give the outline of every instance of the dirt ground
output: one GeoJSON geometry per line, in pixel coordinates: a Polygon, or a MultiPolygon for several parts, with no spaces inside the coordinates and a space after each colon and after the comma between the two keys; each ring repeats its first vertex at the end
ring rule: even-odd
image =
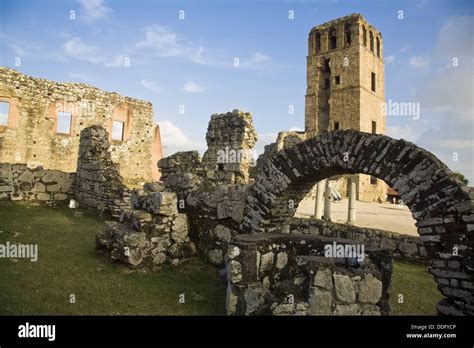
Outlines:
{"type": "MultiPolygon", "coordinates": [[[[393,204],[387,202],[383,203],[365,202],[356,201],[356,226],[380,229],[405,234],[418,236],[414,220],[407,206],[403,205],[393,204]]],[[[348,209],[348,200],[344,199],[338,203],[331,202],[331,216],[333,222],[344,223],[347,221],[348,209]]],[[[295,215],[299,217],[308,217],[314,214],[314,199],[307,198],[301,202],[295,215]]]]}

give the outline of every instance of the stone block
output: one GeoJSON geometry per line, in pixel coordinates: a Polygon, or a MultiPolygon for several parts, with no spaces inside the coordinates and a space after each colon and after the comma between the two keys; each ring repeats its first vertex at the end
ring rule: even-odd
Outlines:
{"type": "Polygon", "coordinates": [[[265,272],[271,270],[273,266],[274,257],[274,253],[272,252],[268,252],[268,253],[261,255],[260,262],[260,267],[259,271],[261,272],[265,272]]]}
{"type": "Polygon", "coordinates": [[[366,274],[362,281],[359,284],[359,294],[358,301],[364,303],[376,304],[380,301],[382,294],[382,282],[369,273],[370,274],[366,274]]]}
{"type": "Polygon", "coordinates": [[[218,239],[227,243],[228,243],[231,241],[232,237],[231,230],[223,225],[217,225],[215,229],[214,230],[214,234],[218,239]]]}
{"type": "Polygon", "coordinates": [[[333,274],[333,278],[336,295],[337,299],[343,302],[348,303],[354,303],[356,299],[356,295],[353,283],[349,276],[337,274],[333,274]]]}
{"type": "Polygon", "coordinates": [[[278,269],[282,269],[287,265],[288,261],[288,254],[285,252],[281,252],[277,254],[276,268],[278,269]]]}
{"type": "Polygon", "coordinates": [[[394,251],[395,251],[397,247],[395,243],[389,239],[384,237],[381,240],[381,242],[380,247],[385,250],[394,251]]]}
{"type": "Polygon", "coordinates": [[[331,315],[332,309],[332,297],[331,292],[318,289],[313,289],[309,302],[309,306],[308,313],[310,315],[331,315]]]}
{"type": "Polygon", "coordinates": [[[36,195],[36,199],[40,201],[46,201],[50,200],[51,197],[50,194],[44,193],[40,193],[36,195]]]}
{"type": "Polygon", "coordinates": [[[241,281],[242,279],[242,270],[241,263],[237,261],[233,260],[229,261],[226,268],[227,270],[227,278],[229,282],[233,283],[237,283],[241,281]]]}
{"type": "Polygon", "coordinates": [[[321,287],[325,289],[332,289],[333,285],[332,277],[332,273],[330,269],[329,268],[322,270],[318,270],[315,275],[313,283],[314,286],[321,287]]]}
{"type": "Polygon", "coordinates": [[[68,196],[65,194],[64,194],[58,193],[60,194],[55,194],[54,196],[54,200],[57,201],[63,201],[68,199],[68,196]]]}
{"type": "Polygon", "coordinates": [[[216,249],[212,249],[214,250],[210,250],[208,254],[208,258],[211,263],[215,265],[220,265],[223,261],[223,257],[222,250],[216,249]]]}
{"type": "Polygon", "coordinates": [[[334,315],[353,316],[358,315],[360,314],[359,309],[357,304],[351,304],[347,305],[336,305],[336,307],[333,313],[334,315]]]}
{"type": "Polygon", "coordinates": [[[20,182],[23,182],[32,183],[34,179],[34,176],[32,172],[28,170],[25,170],[18,178],[17,180],[20,182]]]}

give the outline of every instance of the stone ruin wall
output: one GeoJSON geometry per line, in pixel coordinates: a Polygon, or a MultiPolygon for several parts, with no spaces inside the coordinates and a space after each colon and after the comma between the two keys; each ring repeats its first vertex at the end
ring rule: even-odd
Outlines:
{"type": "Polygon", "coordinates": [[[361,264],[354,259],[330,259],[324,256],[324,245],[335,242],[340,245],[353,244],[352,240],[337,239],[313,235],[291,234],[265,234],[240,235],[231,242],[226,257],[226,266],[228,281],[226,306],[228,315],[386,315],[390,313],[389,300],[389,292],[392,269],[392,260],[388,254],[376,248],[366,248],[367,255],[361,264]]]}
{"type": "Polygon", "coordinates": [[[234,110],[225,114],[215,114],[211,116],[206,135],[207,149],[203,156],[202,163],[202,167],[207,177],[216,183],[248,183],[249,179],[249,169],[255,160],[252,151],[257,140],[257,134],[253,125],[252,116],[248,113],[238,110],[234,110]]]}
{"type": "Polygon", "coordinates": [[[21,201],[42,203],[50,205],[63,205],[68,203],[69,199],[73,197],[74,174],[64,172],[56,170],[46,170],[41,167],[30,168],[25,164],[20,164],[0,163],[0,201],[21,201]]]}
{"type": "Polygon", "coordinates": [[[299,202],[315,181],[343,173],[363,173],[376,176],[387,183],[397,191],[412,213],[429,260],[429,270],[438,284],[438,289],[445,297],[437,306],[438,312],[443,314],[470,315],[474,313],[473,243],[472,234],[474,227],[474,196],[466,186],[438,159],[432,154],[407,141],[393,139],[383,135],[377,135],[349,130],[340,130],[322,134],[280,152],[270,160],[252,186],[246,202],[244,217],[241,229],[247,233],[270,232],[282,232],[282,226],[286,226],[293,216],[299,202]],[[289,199],[293,200],[295,204],[289,205],[289,199]],[[344,153],[348,153],[349,157],[345,159],[344,153]]]}
{"type": "Polygon", "coordinates": [[[154,269],[164,263],[170,263],[176,265],[194,255],[196,251],[193,243],[188,236],[188,224],[186,215],[178,212],[177,208],[178,204],[176,194],[171,192],[164,192],[164,186],[158,182],[146,183],[142,189],[129,189],[124,185],[123,180],[111,159],[109,149],[108,132],[100,126],[91,126],[81,132],[76,178],[74,189],[75,197],[79,204],[96,211],[112,220],[107,221],[107,227],[96,236],[96,245],[98,250],[134,268],[143,268],[154,269]]]}
{"type": "MultiPolygon", "coordinates": [[[[418,238],[369,229],[328,223],[323,221],[293,218],[289,220],[289,225],[279,233],[264,233],[246,234],[241,227],[248,217],[245,209],[254,198],[255,186],[249,183],[222,183],[206,169],[197,153],[192,151],[177,153],[159,161],[163,182],[148,183],[141,189],[130,190],[126,188],[107,151],[108,137],[107,131],[97,125],[83,130],[74,191],[76,199],[84,205],[112,217],[106,228],[97,234],[96,245],[98,250],[133,268],[142,268],[158,271],[163,263],[176,265],[199,254],[211,263],[225,269],[228,285],[226,309],[230,315],[280,314],[287,315],[383,315],[389,314],[388,297],[392,267],[391,262],[392,256],[423,261],[426,251],[418,238]],[[349,258],[336,259],[324,257],[324,246],[334,242],[345,245],[365,244],[365,261],[360,264],[349,258]]],[[[457,271],[443,271],[444,266],[455,267],[454,261],[432,261],[430,265],[445,273],[436,275],[437,281],[443,281],[443,276],[450,277],[457,271]],[[436,262],[444,262],[438,268],[436,262]]],[[[443,314],[461,314],[442,302],[437,308],[443,314]]],[[[425,229],[439,222],[429,220],[419,226],[425,229]]],[[[462,278],[462,287],[470,286],[470,279],[462,278]]],[[[453,292],[453,299],[468,293],[459,290],[461,295],[453,292]]],[[[446,285],[439,283],[440,289],[447,289],[446,285]]],[[[428,235],[423,243],[431,243],[428,235]]],[[[468,272],[462,277],[470,277],[468,272]]]]}
{"type": "Polygon", "coordinates": [[[113,120],[124,122],[124,136],[122,141],[111,140],[110,153],[121,174],[127,182],[135,183],[159,179],[159,173],[155,163],[162,157],[162,150],[159,129],[154,123],[152,107],[151,103],[103,91],[85,84],[73,83],[59,83],[43,79],[30,77],[11,69],[0,67],[0,102],[9,102],[8,126],[0,126],[0,163],[27,163],[31,166],[41,166],[47,169],[54,169],[66,172],[75,172],[79,145],[79,136],[82,129],[94,125],[101,125],[110,132],[113,120]],[[69,134],[57,134],[57,115],[59,111],[72,113],[71,128],[69,134]]]}
{"type": "Polygon", "coordinates": [[[78,154],[76,178],[74,190],[76,200],[83,206],[97,210],[102,214],[106,213],[116,218],[119,217],[123,209],[131,208],[131,191],[124,185],[124,181],[113,162],[111,158],[111,153],[108,151],[110,144],[107,131],[100,126],[91,126],[83,130],[80,135],[80,142],[78,154]]]}
{"type": "Polygon", "coordinates": [[[361,244],[378,248],[390,252],[393,257],[407,261],[428,261],[426,249],[420,237],[376,229],[359,227],[346,224],[338,224],[318,219],[297,218],[293,217],[290,221],[289,232],[305,234],[318,235],[335,238],[349,239],[361,244]]]}

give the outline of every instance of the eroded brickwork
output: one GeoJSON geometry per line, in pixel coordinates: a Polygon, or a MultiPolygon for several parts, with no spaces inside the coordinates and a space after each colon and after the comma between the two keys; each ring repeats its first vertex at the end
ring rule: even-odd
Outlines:
{"type": "Polygon", "coordinates": [[[154,123],[151,103],[103,91],[85,84],[73,83],[60,83],[27,76],[11,69],[0,67],[0,102],[8,103],[8,119],[5,125],[0,125],[0,162],[17,163],[27,163],[31,166],[42,166],[46,169],[55,169],[67,172],[75,172],[79,145],[79,135],[82,129],[92,125],[102,125],[111,135],[114,121],[123,128],[122,133],[116,132],[118,137],[109,136],[111,145],[109,150],[113,161],[126,181],[133,183],[160,179],[156,164],[162,154],[159,130],[154,123]]]}

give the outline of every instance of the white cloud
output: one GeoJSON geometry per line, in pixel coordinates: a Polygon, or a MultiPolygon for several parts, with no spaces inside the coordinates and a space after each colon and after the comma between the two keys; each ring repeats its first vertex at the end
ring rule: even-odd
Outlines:
{"type": "Polygon", "coordinates": [[[104,66],[105,67],[124,67],[131,63],[130,58],[122,54],[119,54],[115,56],[109,57],[103,54],[103,51],[100,47],[84,43],[79,37],[73,37],[65,42],[63,45],[63,55],[61,56],[56,55],[56,59],[62,60],[67,59],[74,59],[104,66]]]}
{"type": "Polygon", "coordinates": [[[293,127],[292,127],[288,130],[290,131],[292,131],[301,132],[305,130],[300,128],[301,127],[295,126],[293,127]]]}
{"type": "Polygon", "coordinates": [[[112,9],[104,4],[104,0],[78,0],[82,7],[84,12],[84,17],[87,22],[92,22],[105,17],[112,12],[112,9]]]}
{"type": "Polygon", "coordinates": [[[269,68],[270,66],[269,65],[271,61],[271,58],[267,55],[264,54],[260,52],[255,52],[257,53],[252,54],[249,58],[243,59],[241,63],[241,67],[253,70],[264,70],[269,68]]]}
{"type": "Polygon", "coordinates": [[[394,63],[396,59],[395,56],[391,55],[386,57],[385,58],[385,62],[386,64],[390,64],[394,63]]]}
{"type": "Polygon", "coordinates": [[[196,150],[202,152],[206,149],[205,142],[200,142],[192,141],[189,137],[185,135],[183,131],[172,123],[173,122],[167,120],[163,120],[158,122],[160,127],[161,141],[164,148],[165,156],[171,155],[179,151],[185,151],[196,150]]]}
{"type": "Polygon", "coordinates": [[[170,121],[166,120],[158,122],[160,129],[161,139],[163,144],[173,146],[184,146],[190,144],[190,141],[186,135],[177,127],[170,121]]]}
{"type": "Polygon", "coordinates": [[[185,92],[192,93],[200,93],[205,91],[205,88],[201,86],[200,86],[193,81],[192,80],[187,82],[186,82],[183,88],[185,92]]]}
{"type": "Polygon", "coordinates": [[[264,153],[265,147],[265,146],[270,144],[276,142],[278,135],[278,133],[274,133],[268,132],[270,133],[266,133],[258,134],[258,139],[255,145],[255,150],[257,153],[257,158],[259,157],[258,156],[264,153]]]}
{"type": "Polygon", "coordinates": [[[164,89],[155,82],[157,81],[152,80],[142,79],[140,82],[141,85],[145,88],[155,93],[159,93],[164,89]]]}
{"type": "Polygon", "coordinates": [[[105,58],[100,55],[100,51],[98,47],[89,45],[83,43],[81,39],[77,37],[74,37],[67,41],[63,45],[63,52],[67,57],[89,62],[94,64],[98,64],[103,62],[105,58]]]}
{"type": "Polygon", "coordinates": [[[404,139],[408,141],[414,142],[417,138],[419,134],[416,129],[415,129],[418,124],[408,123],[410,124],[387,126],[386,129],[386,134],[391,137],[395,139],[404,139]]]}
{"type": "Polygon", "coordinates": [[[439,68],[430,76],[424,79],[417,88],[417,95],[423,111],[422,118],[431,124],[431,128],[421,133],[417,141],[418,145],[431,151],[452,169],[461,171],[473,184],[474,180],[474,145],[473,141],[474,127],[472,120],[472,110],[474,110],[474,101],[472,97],[474,93],[474,63],[472,59],[474,48],[472,44],[472,38],[474,31],[472,24],[474,16],[461,16],[454,18],[450,18],[444,26],[440,29],[432,60],[439,68]],[[451,63],[453,57],[459,57],[459,65],[454,67],[451,63]]]}
{"type": "Polygon", "coordinates": [[[178,39],[177,34],[160,25],[152,25],[145,28],[145,39],[136,44],[137,47],[147,49],[160,57],[171,57],[184,55],[190,53],[191,47],[187,43],[182,40],[178,39]]]}
{"type": "Polygon", "coordinates": [[[427,66],[428,66],[428,61],[429,63],[427,56],[412,56],[409,62],[409,66],[413,68],[423,68],[427,66]]]}

